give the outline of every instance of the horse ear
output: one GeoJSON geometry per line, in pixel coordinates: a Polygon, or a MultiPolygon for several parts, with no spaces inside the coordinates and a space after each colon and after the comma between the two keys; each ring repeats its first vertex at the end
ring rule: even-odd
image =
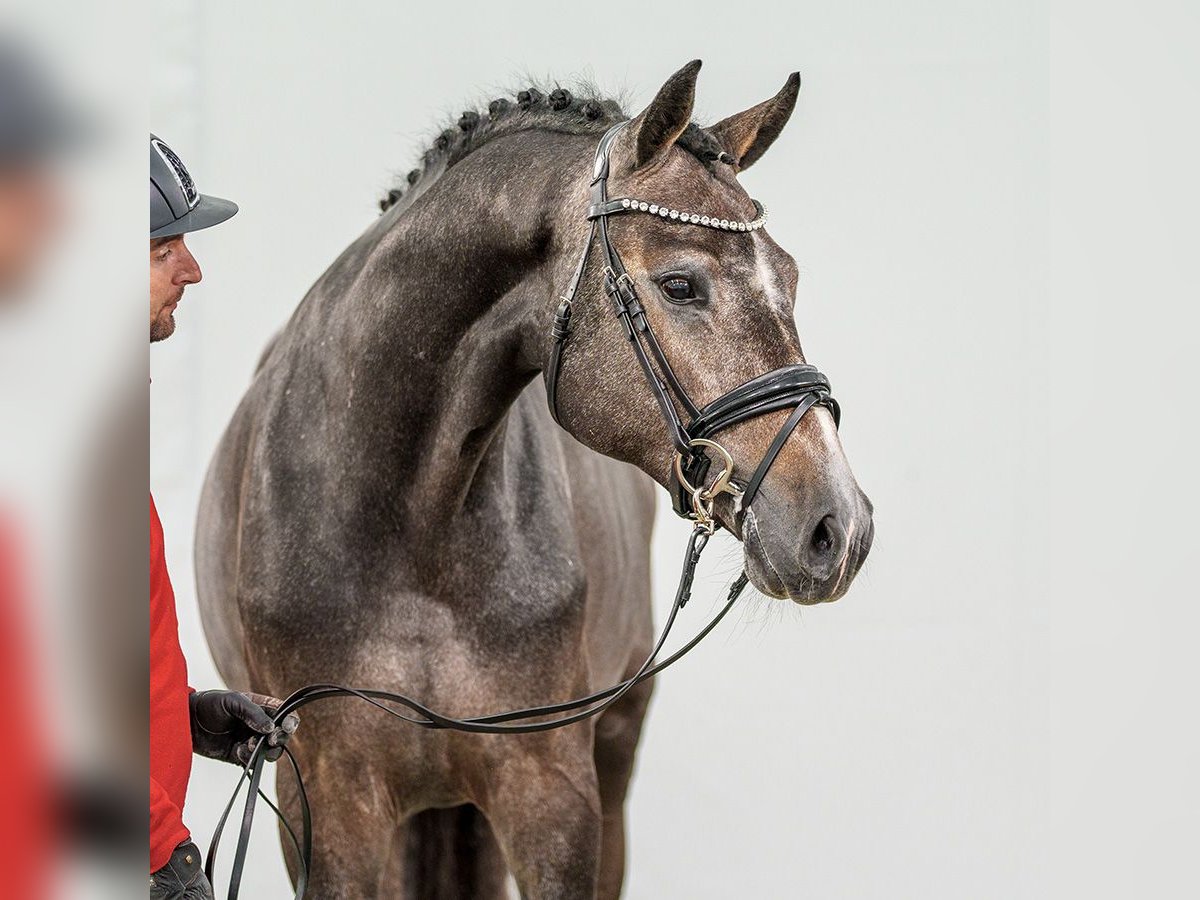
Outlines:
{"type": "Polygon", "coordinates": [[[694,100],[696,80],[702,64],[698,58],[690,62],[675,73],[666,81],[648,107],[632,121],[633,129],[636,136],[636,157],[635,168],[641,167],[671,147],[690,122],[694,100]]]}
{"type": "Polygon", "coordinates": [[[792,73],[783,87],[773,98],[727,118],[708,129],[729,153],[737,158],[737,168],[743,171],[763,155],[781,132],[794,110],[800,86],[800,73],[792,73]]]}

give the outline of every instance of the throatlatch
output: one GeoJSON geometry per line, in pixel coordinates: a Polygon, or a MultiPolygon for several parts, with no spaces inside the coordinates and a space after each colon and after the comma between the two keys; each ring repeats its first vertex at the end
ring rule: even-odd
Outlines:
{"type": "Polygon", "coordinates": [[[817,405],[831,410],[836,424],[840,424],[840,408],[832,396],[829,380],[812,365],[799,363],[781,367],[735,387],[702,408],[697,408],[675,375],[647,319],[633,282],[608,234],[608,218],[625,213],[651,214],[667,222],[695,225],[735,233],[751,233],[764,226],[768,216],[765,207],[755,199],[756,218],[748,221],[729,220],[681,211],[659,204],[632,198],[609,199],[607,190],[611,150],[616,138],[628,122],[620,122],[605,133],[597,148],[587,217],[592,225],[570,282],[556,311],[552,331],[554,341],[546,375],[548,402],[555,420],[562,424],[558,404],[558,386],[566,347],[570,337],[573,302],[584,276],[595,239],[598,234],[605,264],[602,274],[604,287],[667,425],[676,454],[674,464],[673,506],[677,514],[714,530],[713,503],[720,493],[731,493],[744,509],[752,503],[765,475],[803,416],[817,405]],[[788,407],[793,409],[748,480],[735,479],[732,456],[714,438],[718,433],[745,420],[788,407]],[[722,468],[711,482],[707,480],[714,456],[720,460],[722,468]]]}

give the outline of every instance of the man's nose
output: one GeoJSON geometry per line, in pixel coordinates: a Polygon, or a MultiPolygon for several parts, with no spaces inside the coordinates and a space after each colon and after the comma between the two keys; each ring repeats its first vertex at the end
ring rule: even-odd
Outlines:
{"type": "Polygon", "coordinates": [[[190,251],[185,246],[184,251],[186,256],[181,265],[180,272],[177,281],[182,284],[195,284],[202,280],[202,272],[197,261],[190,251]]]}

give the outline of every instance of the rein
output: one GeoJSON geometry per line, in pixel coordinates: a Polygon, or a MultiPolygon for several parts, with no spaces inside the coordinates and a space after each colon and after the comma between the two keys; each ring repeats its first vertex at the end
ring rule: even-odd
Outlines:
{"type": "MultiPolygon", "coordinates": [[[[657,660],[679,614],[690,598],[697,565],[713,530],[697,523],[689,539],[675,597],[669,614],[649,655],[633,676],[613,686],[574,700],[468,718],[446,716],[403,694],[375,689],[359,689],[333,684],[316,684],[303,687],[288,696],[273,716],[275,722],[313,702],[334,697],[356,697],[392,717],[422,728],[488,734],[523,734],[545,731],[580,722],[602,713],[632,689],[678,661],[704,639],[728,613],[748,583],[744,572],[731,584],[724,604],[703,629],[667,659],[657,660]],[[405,708],[416,716],[399,711],[394,706],[405,708]]],[[[294,898],[302,900],[306,893],[312,858],[312,813],[298,764],[289,747],[283,749],[295,775],[301,820],[301,835],[297,835],[276,805],[263,793],[260,787],[267,743],[258,741],[215,828],[206,857],[205,872],[211,883],[214,879],[216,858],[223,833],[244,784],[248,785],[230,877],[227,900],[235,900],[239,895],[257,801],[260,797],[277,817],[295,850],[300,865],[294,898]]]]}
{"type": "MultiPolygon", "coordinates": [[[[631,212],[655,215],[666,221],[703,226],[738,233],[754,232],[766,224],[766,209],[755,200],[756,218],[745,223],[696,215],[630,198],[607,198],[611,148],[625,121],[606,131],[597,149],[588,214],[590,231],[569,286],[556,311],[552,332],[554,342],[546,376],[549,409],[562,426],[557,401],[558,383],[571,328],[572,306],[598,235],[604,256],[603,285],[662,413],[675,450],[672,495],[675,512],[693,522],[672,607],[650,653],[633,676],[613,686],[574,700],[466,718],[444,715],[401,693],[329,684],[311,684],[290,694],[273,716],[275,722],[313,702],[336,697],[354,697],[399,720],[422,728],[485,734],[526,734],[568,726],[598,715],[620,700],[629,690],[674,664],[704,639],[728,613],[749,582],[744,570],[731,585],[723,606],[693,638],[664,660],[657,660],[679,614],[690,598],[697,565],[711,536],[719,526],[712,513],[717,495],[731,493],[740,510],[748,508],[773,462],[804,415],[815,406],[825,406],[840,423],[840,409],[830,393],[829,381],[813,365],[790,364],[745,382],[701,408],[696,407],[676,377],[644,314],[633,281],[608,235],[608,217],[631,212]],[[745,484],[735,481],[733,458],[713,437],[744,420],[785,408],[794,408],[745,484]],[[724,467],[710,484],[706,481],[711,462],[708,451],[715,453],[724,467]],[[689,416],[685,424],[675,403],[689,416]]],[[[213,881],[220,840],[244,784],[248,785],[230,877],[227,900],[238,898],[258,798],[263,800],[279,820],[299,859],[295,898],[301,900],[306,894],[312,860],[312,815],[299,766],[289,747],[283,749],[295,776],[302,825],[299,836],[260,788],[267,742],[259,740],[216,826],[206,857],[205,873],[213,881]]]]}

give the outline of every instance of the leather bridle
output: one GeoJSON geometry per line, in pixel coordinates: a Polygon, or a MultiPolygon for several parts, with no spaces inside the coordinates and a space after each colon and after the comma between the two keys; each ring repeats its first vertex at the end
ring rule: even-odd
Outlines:
{"type": "Polygon", "coordinates": [[[602,272],[604,287],[667,426],[674,451],[672,498],[676,513],[713,529],[712,504],[721,492],[732,494],[739,509],[748,509],[770,467],[805,414],[816,405],[830,409],[836,424],[840,423],[840,407],[831,394],[829,380],[813,366],[803,363],[786,365],[741,384],[699,409],[678,379],[652,329],[638,297],[635,285],[609,235],[608,218],[632,212],[652,215],[667,223],[699,225],[733,233],[751,233],[766,223],[766,209],[755,200],[756,218],[746,223],[681,212],[662,205],[626,197],[610,199],[608,195],[611,150],[627,120],[612,126],[603,136],[596,151],[587,217],[591,227],[570,283],[557,308],[552,331],[554,341],[546,374],[547,399],[555,420],[563,425],[557,396],[565,352],[572,333],[571,322],[574,301],[584,277],[597,235],[605,265],[602,272]],[[793,409],[753,472],[743,484],[735,477],[732,456],[714,439],[719,433],[743,421],[788,407],[793,409]],[[724,468],[710,483],[706,480],[712,461],[709,450],[719,457],[724,468]]]}
{"type": "MultiPolygon", "coordinates": [[[[589,211],[590,231],[571,282],[556,312],[553,328],[554,343],[546,378],[550,410],[561,425],[556,393],[570,332],[571,310],[598,234],[605,259],[604,285],[668,427],[675,452],[673,502],[676,512],[694,522],[672,607],[651,652],[634,675],[616,685],[573,700],[481,716],[459,718],[443,715],[400,693],[330,684],[313,684],[292,692],[272,714],[275,723],[312,702],[333,697],[356,697],[395,718],[423,728],[491,734],[532,733],[585,721],[609,708],[633,688],[679,660],[709,634],[731,609],[749,581],[744,571],[730,586],[723,606],[698,634],[663,661],[658,659],[677,616],[689,600],[700,555],[717,527],[713,514],[713,501],[722,492],[730,493],[744,510],[753,500],[766,473],[802,417],[816,405],[828,407],[837,423],[841,414],[824,375],[808,364],[787,365],[739,385],[700,409],[695,406],[673,372],[647,320],[631,279],[608,235],[608,217],[629,212],[654,214],[666,221],[706,226],[733,232],[750,232],[762,227],[766,210],[755,200],[756,220],[738,223],[695,215],[628,198],[608,199],[607,186],[612,145],[625,121],[606,131],[597,150],[589,211]],[[744,486],[735,482],[732,457],[713,437],[740,422],[789,406],[793,410],[744,486]],[[709,483],[710,449],[722,460],[723,470],[709,483]],[[676,401],[689,418],[685,425],[676,401]]],[[[297,761],[288,747],[283,748],[296,777],[301,830],[299,835],[260,789],[267,744],[258,742],[217,825],[206,858],[205,872],[212,881],[222,832],[244,784],[249,784],[226,897],[237,900],[258,797],[264,800],[279,819],[294,848],[299,864],[295,897],[300,900],[306,892],[312,859],[312,817],[297,761]]]]}

